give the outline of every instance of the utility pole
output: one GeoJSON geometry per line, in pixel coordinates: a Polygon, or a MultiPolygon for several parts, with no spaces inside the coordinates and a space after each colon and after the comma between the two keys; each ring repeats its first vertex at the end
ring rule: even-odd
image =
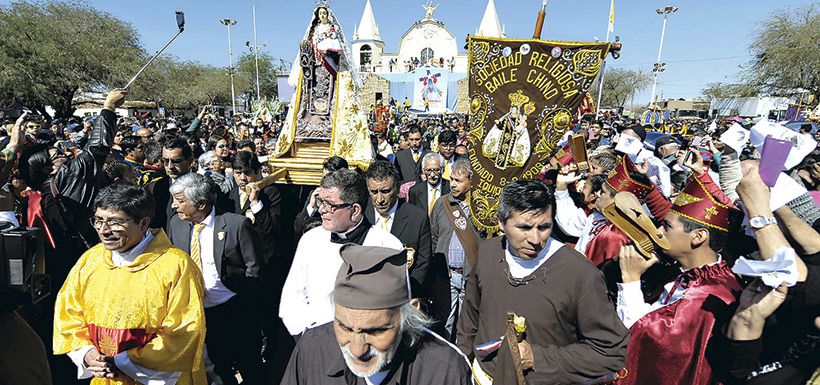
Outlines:
{"type": "Polygon", "coordinates": [[[655,101],[657,81],[660,72],[664,72],[666,63],[661,63],[661,57],[668,15],[676,12],[680,8],[672,6],[667,6],[663,8],[656,9],[656,13],[663,16],[663,23],[661,36],[657,59],[653,68],[654,77],[651,95],[649,105],[652,106],[655,101]]]}
{"type": "Polygon", "coordinates": [[[261,99],[260,87],[259,76],[258,53],[259,47],[257,43],[257,38],[256,19],[255,4],[253,7],[253,22],[254,44],[255,63],[256,75],[256,82],[257,100],[261,99]]]}
{"type": "Polygon", "coordinates": [[[229,69],[231,84],[231,91],[232,113],[235,117],[236,111],[234,80],[234,70],[232,62],[232,56],[231,33],[231,26],[237,24],[236,20],[228,18],[220,19],[220,23],[227,26],[228,36],[228,42],[229,64],[229,69]]]}

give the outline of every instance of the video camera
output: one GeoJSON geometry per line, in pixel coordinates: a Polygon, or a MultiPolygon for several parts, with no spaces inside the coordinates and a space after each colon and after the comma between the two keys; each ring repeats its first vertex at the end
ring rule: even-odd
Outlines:
{"type": "Polygon", "coordinates": [[[22,298],[24,302],[16,305],[26,305],[29,300],[31,304],[37,303],[49,295],[51,290],[51,283],[50,276],[45,273],[45,262],[44,233],[42,229],[36,228],[0,228],[0,290],[14,293],[15,297],[22,298]]]}

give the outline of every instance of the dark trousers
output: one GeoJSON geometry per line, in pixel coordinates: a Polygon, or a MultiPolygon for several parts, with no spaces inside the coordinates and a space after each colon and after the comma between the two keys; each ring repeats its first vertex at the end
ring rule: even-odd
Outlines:
{"type": "Polygon", "coordinates": [[[257,306],[253,302],[236,295],[226,302],[217,306],[205,309],[206,325],[207,330],[205,341],[208,359],[213,365],[213,370],[206,370],[210,384],[219,383],[227,385],[237,384],[235,373],[238,369],[244,384],[250,385],[265,384],[264,373],[262,368],[261,349],[262,340],[258,320],[257,306]]]}

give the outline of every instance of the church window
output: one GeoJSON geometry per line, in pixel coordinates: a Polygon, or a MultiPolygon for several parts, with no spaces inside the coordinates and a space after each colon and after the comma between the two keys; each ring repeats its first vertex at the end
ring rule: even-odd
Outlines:
{"type": "Polygon", "coordinates": [[[363,69],[371,65],[372,57],[372,50],[370,46],[366,44],[361,47],[360,52],[360,65],[361,65],[363,69]]]}
{"type": "Polygon", "coordinates": [[[424,48],[421,52],[421,61],[424,65],[425,64],[433,58],[434,58],[434,52],[431,48],[427,47],[429,48],[424,48]]]}

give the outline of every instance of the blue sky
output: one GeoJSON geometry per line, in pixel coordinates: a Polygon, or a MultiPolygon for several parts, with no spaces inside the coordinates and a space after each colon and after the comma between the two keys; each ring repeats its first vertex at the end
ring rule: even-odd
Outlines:
{"type": "MultiPolygon", "coordinates": [[[[696,97],[707,82],[733,82],[748,59],[748,42],[755,28],[775,10],[802,6],[813,2],[806,0],[668,0],[615,0],[615,35],[619,35],[624,46],[621,57],[609,66],[649,71],[656,58],[663,19],[655,13],[655,9],[667,5],[679,6],[679,11],[669,17],[664,44],[662,61],[667,62],[667,70],[659,77],[658,94],[667,97],[696,97]]],[[[234,55],[245,50],[245,42],[252,39],[252,5],[256,5],[258,40],[267,44],[263,50],[274,56],[292,60],[310,17],[315,0],[232,0],[151,0],[131,1],[89,0],[88,4],[131,23],[141,35],[141,40],[148,51],[154,52],[175,32],[174,9],[186,12],[186,31],[166,52],[186,60],[194,60],[213,65],[227,66],[227,34],[219,19],[229,17],[239,21],[232,29],[234,55]]],[[[611,0],[551,1],[549,3],[542,38],[564,40],[591,40],[595,37],[605,39],[611,0]]],[[[427,0],[371,0],[377,22],[388,52],[396,52],[400,37],[412,23],[425,15],[420,5],[427,0]]],[[[479,26],[487,0],[439,0],[440,5],[435,14],[436,19],[443,21],[460,41],[479,26]]],[[[500,20],[509,37],[531,37],[540,0],[495,0],[500,20]]],[[[366,0],[333,0],[331,6],[341,23],[348,40],[352,38],[354,26],[359,21],[366,0]]],[[[649,102],[649,89],[635,97],[635,102],[649,102]]]]}

